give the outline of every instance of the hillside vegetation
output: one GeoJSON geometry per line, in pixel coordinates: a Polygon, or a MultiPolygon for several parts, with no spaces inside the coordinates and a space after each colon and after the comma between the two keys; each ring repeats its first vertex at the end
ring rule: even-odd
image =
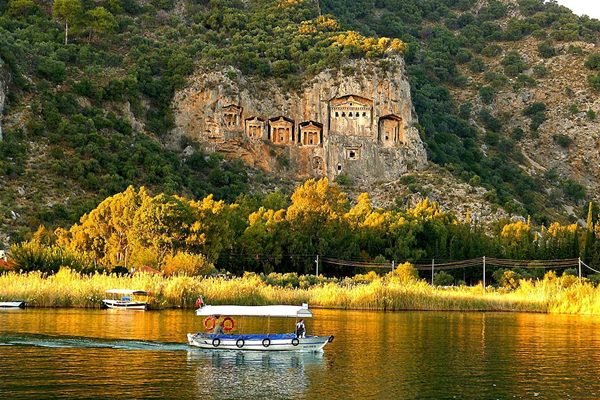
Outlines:
{"type": "MultiPolygon", "coordinates": [[[[341,188],[325,179],[310,180],[297,187],[289,198],[277,191],[262,198],[242,196],[233,204],[215,200],[212,196],[196,201],[183,197],[164,194],[151,195],[147,190],[130,188],[105,200],[76,224],[67,229],[60,228],[52,232],[40,227],[31,240],[11,246],[10,252],[16,270],[54,272],[64,265],[83,272],[109,271],[150,266],[167,274],[205,274],[212,271],[212,265],[238,275],[245,271],[310,273],[314,271],[316,256],[380,264],[385,267],[392,263],[443,260],[464,260],[483,256],[527,260],[582,259],[596,270],[600,269],[600,224],[596,216],[598,210],[589,204],[587,225],[553,223],[547,228],[535,225],[529,221],[503,222],[490,234],[467,218],[464,223],[459,222],[454,214],[441,210],[438,204],[425,200],[413,207],[384,209],[374,207],[368,194],[362,193],[353,207],[341,188]]],[[[345,276],[366,271],[362,267],[330,265],[326,266],[328,275],[345,276]]],[[[455,277],[474,284],[481,279],[481,269],[477,267],[459,271],[455,277]]],[[[511,271],[513,279],[521,277],[543,277],[545,268],[511,271]]]]}
{"type": "MultiPolygon", "coordinates": [[[[264,182],[263,177],[236,163],[223,162],[217,155],[206,156],[200,152],[186,158],[161,146],[173,124],[170,104],[175,90],[185,85],[185,77],[198,66],[232,65],[250,77],[279,79],[282,84],[297,85],[304,74],[313,74],[326,67],[334,66],[350,57],[380,57],[389,52],[402,52],[405,46],[400,40],[375,39],[344,31],[333,18],[319,17],[313,4],[301,1],[256,1],[248,3],[237,1],[189,3],[165,1],[142,3],[135,0],[88,2],[76,0],[57,0],[51,5],[30,0],[11,0],[0,3],[0,54],[11,76],[4,122],[5,140],[0,145],[0,173],[9,185],[0,198],[4,226],[10,223],[15,238],[22,237],[30,228],[42,223],[55,225],[74,221],[103,197],[121,191],[130,183],[150,185],[163,191],[203,196],[210,194],[230,200],[248,189],[249,173],[253,184],[264,182]]],[[[182,148],[191,143],[181,143],[182,148]]]]}
{"type": "MultiPolygon", "coordinates": [[[[544,70],[528,63],[518,49],[524,41],[535,40],[541,53],[551,58],[560,43],[583,42],[596,44],[600,27],[599,21],[576,17],[566,8],[539,0],[501,1],[451,0],[338,0],[168,1],[108,0],[104,1],[56,0],[52,3],[29,0],[0,0],[0,57],[10,76],[3,122],[4,141],[0,143],[0,174],[3,180],[0,196],[0,223],[13,240],[23,238],[40,224],[68,226],[108,195],[123,191],[129,184],[146,185],[161,192],[177,193],[199,198],[214,192],[215,198],[233,201],[241,193],[268,183],[270,179],[237,163],[197,152],[189,157],[163,146],[173,125],[171,101],[176,90],[185,86],[187,76],[198,67],[234,66],[251,79],[271,79],[286,87],[298,87],[304,78],[351,58],[382,58],[391,52],[405,54],[421,131],[430,159],[475,186],[482,185],[492,190],[488,200],[516,213],[533,215],[535,221],[549,223],[558,214],[553,210],[563,202],[581,208],[584,200],[599,193],[588,192],[572,171],[548,169],[548,174],[530,174],[527,157],[521,152],[523,137],[534,138],[549,112],[546,104],[532,101],[502,117],[494,108],[495,95],[502,90],[519,90],[543,83],[544,70]],[[517,115],[530,125],[510,128],[504,123],[517,115]],[[484,105],[472,101],[470,93],[476,92],[484,105]]],[[[589,82],[584,83],[587,91],[598,87],[597,62],[577,45],[572,50],[581,66],[588,59],[589,82]]],[[[557,136],[556,141],[568,147],[569,137],[557,136]]],[[[595,111],[585,109],[592,121],[595,111]]],[[[179,143],[181,149],[194,143],[179,143]]]]}

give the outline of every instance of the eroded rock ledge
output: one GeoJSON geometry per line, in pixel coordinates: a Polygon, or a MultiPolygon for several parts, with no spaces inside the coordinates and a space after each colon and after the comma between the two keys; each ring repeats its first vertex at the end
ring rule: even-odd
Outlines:
{"type": "Polygon", "coordinates": [[[426,152],[415,125],[417,121],[410,95],[410,85],[405,75],[403,58],[395,57],[378,64],[365,60],[354,61],[339,69],[324,71],[302,85],[299,91],[287,91],[272,82],[249,82],[236,70],[199,72],[191,78],[189,86],[175,95],[174,104],[176,126],[173,138],[186,137],[196,140],[207,150],[220,152],[231,158],[239,158],[248,164],[270,172],[301,179],[326,176],[333,178],[343,174],[360,183],[394,180],[406,172],[421,169],[427,165],[426,152]]]}

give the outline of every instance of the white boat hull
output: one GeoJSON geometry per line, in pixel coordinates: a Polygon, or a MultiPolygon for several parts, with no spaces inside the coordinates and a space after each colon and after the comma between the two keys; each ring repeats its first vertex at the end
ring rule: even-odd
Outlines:
{"type": "Polygon", "coordinates": [[[333,336],[328,337],[316,336],[310,336],[303,338],[296,338],[292,335],[218,335],[202,333],[189,333],[187,336],[189,345],[205,349],[217,350],[270,351],[318,352],[323,351],[324,346],[333,340],[333,336]]]}
{"type": "Polygon", "coordinates": [[[136,310],[143,311],[147,310],[147,303],[142,302],[115,300],[106,299],[102,301],[102,307],[110,309],[117,309],[136,310]]]}
{"type": "Polygon", "coordinates": [[[26,302],[24,301],[8,301],[6,302],[0,302],[0,308],[23,308],[26,306],[26,302]]]}

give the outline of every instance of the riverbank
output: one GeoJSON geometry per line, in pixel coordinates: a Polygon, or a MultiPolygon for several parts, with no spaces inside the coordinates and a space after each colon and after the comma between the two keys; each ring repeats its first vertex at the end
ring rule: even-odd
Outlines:
{"type": "Polygon", "coordinates": [[[201,294],[208,304],[235,304],[252,305],[309,303],[311,307],[395,311],[405,310],[460,311],[506,311],[600,315],[600,289],[588,282],[581,283],[573,276],[558,277],[550,272],[542,281],[521,281],[519,288],[512,290],[488,287],[484,293],[482,286],[434,287],[423,281],[394,276],[377,277],[373,274],[370,279],[348,279],[336,281],[322,279],[307,287],[292,287],[269,284],[258,275],[250,274],[235,278],[210,277],[204,278],[182,276],[164,277],[159,275],[139,274],[128,276],[97,274],[89,276],[80,274],[67,269],[61,269],[57,274],[46,277],[37,272],[25,274],[11,272],[0,275],[0,301],[17,299],[26,301],[32,307],[57,307],[98,308],[107,289],[116,288],[142,289],[152,293],[150,307],[155,308],[193,308],[196,300],[201,294]]]}

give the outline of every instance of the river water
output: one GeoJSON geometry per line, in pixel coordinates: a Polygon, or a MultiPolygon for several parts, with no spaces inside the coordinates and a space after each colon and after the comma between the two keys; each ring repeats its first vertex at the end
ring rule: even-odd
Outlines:
{"type": "MultiPolygon", "coordinates": [[[[209,351],[190,348],[185,343],[185,334],[199,329],[202,320],[189,311],[129,311],[61,309],[0,310],[0,399],[70,398],[149,399],[525,399],[600,399],[600,319],[594,317],[499,313],[402,312],[396,313],[314,310],[315,319],[307,321],[308,334],[335,335],[335,339],[321,354],[310,354],[209,351]]],[[[294,321],[252,319],[239,322],[243,331],[292,332],[294,321]]]]}

